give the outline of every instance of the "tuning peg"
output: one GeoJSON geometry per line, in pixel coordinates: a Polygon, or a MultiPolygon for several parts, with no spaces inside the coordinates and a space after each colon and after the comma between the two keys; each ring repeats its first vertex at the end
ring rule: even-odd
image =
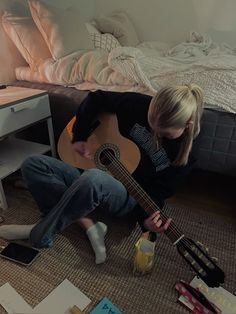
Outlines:
{"type": "Polygon", "coordinates": [[[216,257],[211,257],[212,260],[216,263],[218,263],[218,258],[216,257]]]}
{"type": "Polygon", "coordinates": [[[199,247],[202,247],[200,248],[206,252],[204,253],[208,253],[209,252],[209,248],[207,247],[202,243],[198,241],[196,242],[199,247]]]}

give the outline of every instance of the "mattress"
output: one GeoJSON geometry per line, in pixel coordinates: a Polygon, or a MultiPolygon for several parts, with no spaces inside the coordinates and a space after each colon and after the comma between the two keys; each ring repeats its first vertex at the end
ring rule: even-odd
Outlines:
{"type": "Polygon", "coordinates": [[[197,166],[202,169],[221,173],[233,176],[236,176],[236,115],[231,113],[222,112],[208,109],[205,109],[203,115],[201,126],[201,134],[199,143],[199,154],[197,166]]]}
{"type": "MultiPolygon", "coordinates": [[[[198,161],[196,165],[197,168],[210,171],[232,176],[236,176],[236,114],[218,111],[210,109],[204,109],[199,142],[199,154],[198,161]]],[[[14,85],[19,86],[47,90],[49,95],[54,128],[55,136],[56,141],[57,141],[61,133],[69,120],[72,118],[83,99],[87,96],[88,92],[62,86],[42,83],[34,83],[23,81],[17,81],[14,85]]]]}

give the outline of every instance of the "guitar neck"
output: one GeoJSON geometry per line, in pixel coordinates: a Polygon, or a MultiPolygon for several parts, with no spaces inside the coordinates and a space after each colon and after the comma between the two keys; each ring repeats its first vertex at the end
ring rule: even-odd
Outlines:
{"type": "MultiPolygon", "coordinates": [[[[150,215],[159,210],[160,212],[160,209],[147,193],[143,189],[131,175],[121,162],[117,159],[116,159],[108,165],[106,167],[112,174],[115,177],[124,185],[129,193],[147,213],[149,215],[150,215]]],[[[171,223],[165,233],[172,243],[176,243],[183,238],[183,234],[176,226],[172,220],[171,223]]],[[[167,221],[168,217],[161,212],[161,218],[164,224],[167,221]]]]}
{"type": "MultiPolygon", "coordinates": [[[[136,169],[140,161],[140,152],[136,144],[120,135],[118,122],[116,116],[107,114],[99,117],[100,124],[87,141],[88,145],[88,150],[94,152],[95,147],[99,148],[95,151],[94,160],[89,160],[78,155],[73,149],[71,144],[72,130],[75,118],[71,120],[63,131],[58,142],[58,153],[62,160],[76,167],[87,169],[96,167],[103,170],[109,170],[111,174],[123,183],[130,195],[134,197],[141,207],[150,215],[156,211],[160,210],[156,204],[134,179],[130,174],[136,169]],[[122,151],[125,152],[129,151],[129,154],[122,154],[122,151]]],[[[172,221],[165,233],[168,237],[176,246],[179,252],[201,279],[203,279],[209,287],[218,287],[220,283],[224,283],[224,273],[191,239],[185,238],[183,234],[172,221]]],[[[161,218],[164,224],[168,218],[164,213],[161,213],[161,218]]]]}

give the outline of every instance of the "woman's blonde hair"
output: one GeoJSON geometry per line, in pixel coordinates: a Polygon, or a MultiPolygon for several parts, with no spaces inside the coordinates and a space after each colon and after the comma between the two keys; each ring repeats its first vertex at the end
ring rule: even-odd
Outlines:
{"type": "MultiPolygon", "coordinates": [[[[184,134],[182,136],[182,141],[178,155],[172,164],[177,166],[186,165],[188,161],[189,154],[192,147],[193,139],[200,133],[200,121],[203,110],[203,90],[198,85],[190,84],[191,85],[175,86],[170,86],[161,89],[152,99],[148,113],[148,121],[155,131],[156,127],[163,128],[185,128],[184,134]]],[[[154,131],[155,136],[159,145],[161,145],[161,140],[154,131]]]]}

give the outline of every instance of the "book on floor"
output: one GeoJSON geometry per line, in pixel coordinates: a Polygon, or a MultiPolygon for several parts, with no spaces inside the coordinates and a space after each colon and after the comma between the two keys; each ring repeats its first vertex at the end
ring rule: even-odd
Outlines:
{"type": "Polygon", "coordinates": [[[104,297],[94,308],[89,314],[122,314],[122,312],[106,297],[104,297]]]}
{"type": "MultiPolygon", "coordinates": [[[[228,314],[231,313],[231,314],[236,313],[236,296],[231,293],[222,287],[214,288],[210,288],[200,279],[196,275],[190,283],[191,286],[200,290],[208,300],[214,304],[220,309],[222,313],[228,314]]],[[[187,307],[188,309],[192,311],[193,310],[193,306],[185,297],[181,296],[178,299],[179,302],[187,307]]]]}

